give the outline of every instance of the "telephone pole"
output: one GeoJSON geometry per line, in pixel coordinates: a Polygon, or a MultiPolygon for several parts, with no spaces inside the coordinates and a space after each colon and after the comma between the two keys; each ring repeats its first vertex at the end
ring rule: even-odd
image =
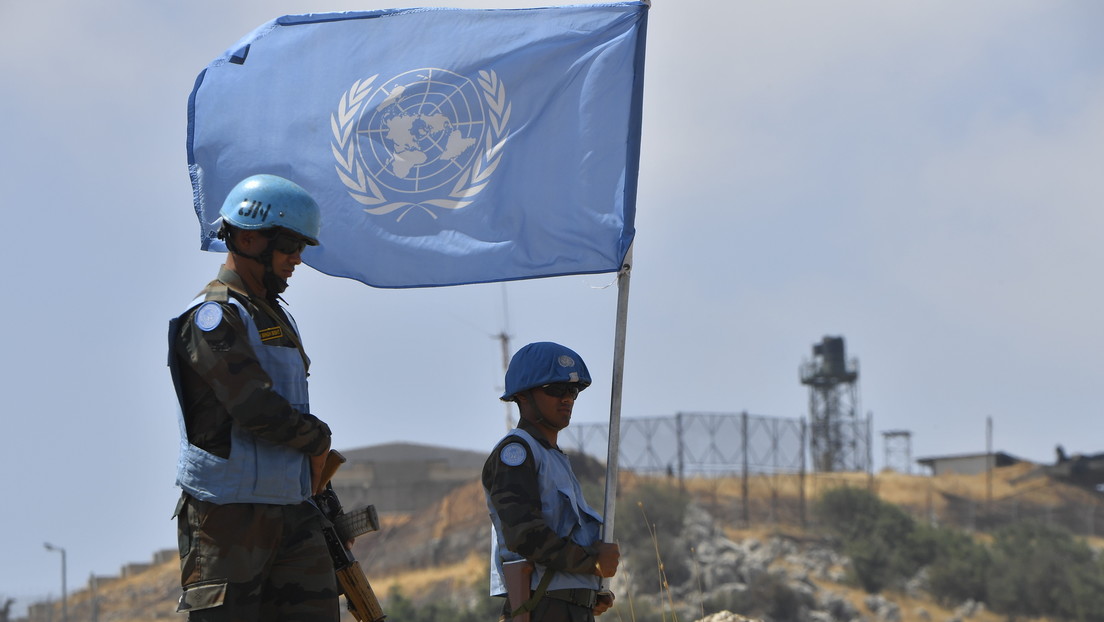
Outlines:
{"type": "Polygon", "coordinates": [[[64,548],[55,546],[49,543],[44,543],[44,547],[50,551],[60,552],[61,556],[61,574],[62,606],[62,622],[68,622],[67,601],[67,586],[66,552],[64,548]]]}
{"type": "MultiPolygon", "coordinates": [[[[510,336],[508,333],[508,314],[507,295],[505,283],[502,283],[502,290],[503,318],[503,330],[495,336],[500,342],[501,346],[502,363],[503,377],[508,369],[510,358],[510,336]]],[[[513,429],[514,425],[512,417],[510,402],[505,402],[505,425],[507,433],[513,429]]]]}

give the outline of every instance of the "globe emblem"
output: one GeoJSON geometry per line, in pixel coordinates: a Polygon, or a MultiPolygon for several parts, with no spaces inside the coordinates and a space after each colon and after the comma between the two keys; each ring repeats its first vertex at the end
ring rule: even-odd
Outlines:
{"type": "Polygon", "coordinates": [[[467,78],[443,69],[417,69],[396,76],[374,91],[363,108],[356,129],[358,154],[366,172],[382,186],[401,193],[419,193],[435,190],[453,182],[468,168],[481,151],[477,148],[485,130],[486,120],[479,88],[467,78]]]}

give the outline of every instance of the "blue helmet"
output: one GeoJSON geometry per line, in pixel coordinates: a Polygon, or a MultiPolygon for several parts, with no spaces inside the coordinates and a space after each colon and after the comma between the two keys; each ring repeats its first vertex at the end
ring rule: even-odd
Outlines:
{"type": "Polygon", "coordinates": [[[505,377],[505,393],[499,398],[505,401],[513,401],[513,396],[530,389],[547,384],[563,382],[578,383],[580,389],[584,389],[591,384],[591,376],[582,358],[571,349],[553,342],[535,342],[527,345],[518,350],[511,359],[505,377]]]}
{"type": "Polygon", "coordinates": [[[292,231],[306,238],[311,245],[317,245],[321,219],[319,206],[303,188],[287,179],[272,175],[261,174],[251,176],[241,181],[229,192],[220,211],[220,216],[225,223],[244,230],[260,230],[279,227],[292,231]]]}

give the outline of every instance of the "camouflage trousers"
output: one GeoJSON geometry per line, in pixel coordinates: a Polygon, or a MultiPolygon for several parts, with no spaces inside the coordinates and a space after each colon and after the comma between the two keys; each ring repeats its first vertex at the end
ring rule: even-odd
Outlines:
{"type": "Polygon", "coordinates": [[[294,505],[234,504],[220,505],[199,501],[184,494],[176,512],[181,563],[181,583],[183,590],[177,612],[189,612],[189,622],[337,622],[340,617],[339,595],[333,566],[321,529],[323,518],[319,510],[309,503],[294,505]]]}

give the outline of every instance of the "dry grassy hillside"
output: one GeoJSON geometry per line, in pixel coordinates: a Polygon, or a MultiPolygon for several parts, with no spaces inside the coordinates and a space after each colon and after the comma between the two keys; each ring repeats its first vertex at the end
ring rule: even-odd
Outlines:
{"type": "Polygon", "coordinates": [[[725,524],[747,526],[777,523],[808,526],[812,523],[812,506],[822,492],[840,486],[868,488],[887,501],[901,506],[918,519],[974,530],[983,530],[1020,519],[1035,518],[1060,525],[1078,534],[1093,537],[1104,535],[1104,495],[1073,485],[1038,475],[1037,466],[1029,462],[992,470],[991,474],[964,475],[951,473],[934,477],[910,475],[887,471],[872,476],[864,473],[753,475],[747,477],[703,478],[689,479],[685,485],[725,524]]]}
{"type": "MultiPolygon", "coordinates": [[[[803,484],[807,506],[812,504],[818,493],[838,485],[870,487],[886,500],[906,507],[916,515],[939,517],[954,515],[956,504],[969,503],[975,508],[1015,506],[1020,513],[1044,512],[1051,517],[1071,508],[1082,514],[1104,517],[1104,496],[1045,478],[1025,478],[1033,465],[1020,465],[993,470],[993,475],[922,477],[885,472],[872,476],[860,473],[800,478],[786,475],[692,479],[685,482],[685,488],[718,514],[731,538],[761,537],[770,533],[802,534],[799,522],[783,522],[781,509],[798,505],[803,484]],[[742,522],[745,487],[749,505],[754,505],[756,512],[776,510],[773,520],[754,515],[750,524],[742,522]]],[[[382,531],[360,537],[354,549],[378,595],[384,600],[392,587],[400,585],[405,596],[419,600],[471,592],[474,585],[482,590],[486,583],[486,556],[489,546],[489,520],[478,480],[454,490],[429,509],[409,516],[382,516],[382,531]]],[[[96,594],[99,622],[140,622],[179,618],[174,611],[178,590],[177,562],[169,560],[135,576],[101,585],[96,594]]],[[[92,619],[92,602],[87,588],[73,592],[68,602],[72,619],[92,619]]],[[[620,487],[624,495],[632,495],[636,486],[651,479],[623,473],[620,487]]],[[[916,603],[902,602],[902,622],[911,622],[916,603]]],[[[838,584],[833,589],[852,592],[858,602],[864,595],[838,584]]],[[[930,603],[922,603],[935,616],[944,611],[930,603]]],[[[47,619],[40,606],[35,619],[47,619]]]]}

